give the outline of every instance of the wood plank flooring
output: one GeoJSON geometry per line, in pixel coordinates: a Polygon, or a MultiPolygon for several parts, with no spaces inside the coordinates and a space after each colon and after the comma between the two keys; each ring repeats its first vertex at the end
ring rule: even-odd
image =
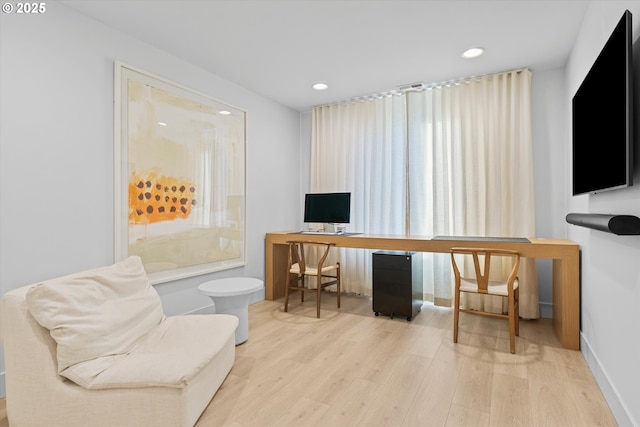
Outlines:
{"type": "Polygon", "coordinates": [[[7,427],[9,426],[7,418],[6,404],[6,400],[7,399],[4,398],[0,399],[0,427],[7,427]]]}
{"type": "MultiPolygon", "coordinates": [[[[458,345],[452,342],[452,310],[425,304],[421,312],[410,323],[404,318],[374,317],[370,298],[342,295],[342,309],[336,309],[335,294],[323,292],[321,319],[315,318],[315,297],[310,295],[302,305],[295,294],[289,312],[284,314],[282,301],[262,301],[249,307],[250,331],[249,340],[236,348],[236,363],[224,383],[198,421],[196,427],[305,426],[341,427],[352,426],[391,426],[406,427],[429,426],[616,426],[615,421],[581,353],[561,348],[549,319],[521,321],[515,356],[509,352],[508,325],[504,320],[461,313],[458,345]]],[[[0,427],[8,426],[4,407],[4,399],[0,399],[0,427]]]]}
{"type": "Polygon", "coordinates": [[[229,376],[197,423],[197,427],[313,426],[616,426],[615,421],[581,353],[561,348],[549,319],[521,321],[515,356],[509,352],[508,322],[499,319],[461,313],[458,345],[452,342],[452,310],[425,304],[421,312],[410,323],[404,318],[374,317],[369,297],[343,296],[341,310],[336,309],[335,294],[323,292],[321,319],[315,318],[315,298],[311,296],[302,305],[295,294],[288,313],[284,313],[282,301],[263,301],[250,306],[250,339],[236,348],[236,362],[229,376]]]}

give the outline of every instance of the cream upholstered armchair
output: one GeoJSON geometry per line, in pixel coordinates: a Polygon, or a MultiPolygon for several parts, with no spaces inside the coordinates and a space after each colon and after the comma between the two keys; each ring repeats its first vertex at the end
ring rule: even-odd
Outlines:
{"type": "Polygon", "coordinates": [[[29,426],[193,426],[230,371],[235,359],[235,330],[239,321],[233,315],[195,315],[168,317],[163,314],[160,298],[147,279],[139,257],[131,257],[119,263],[19,288],[6,293],[2,299],[1,333],[4,345],[8,420],[12,427],[29,426]]]}

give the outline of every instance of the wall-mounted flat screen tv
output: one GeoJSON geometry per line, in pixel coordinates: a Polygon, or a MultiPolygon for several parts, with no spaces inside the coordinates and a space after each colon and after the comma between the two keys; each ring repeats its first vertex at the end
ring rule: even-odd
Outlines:
{"type": "Polygon", "coordinates": [[[309,193],[305,195],[304,223],[350,223],[350,198],[351,194],[346,191],[341,193],[309,193]]]}
{"type": "Polygon", "coordinates": [[[633,185],[633,181],[632,66],[632,17],[630,12],[626,11],[616,26],[572,100],[572,109],[573,187],[573,195],[598,192],[628,187],[633,185]]]}

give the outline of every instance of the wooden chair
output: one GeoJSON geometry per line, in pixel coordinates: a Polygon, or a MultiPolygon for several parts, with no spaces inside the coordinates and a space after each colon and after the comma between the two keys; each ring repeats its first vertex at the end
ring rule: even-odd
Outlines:
{"type": "Polygon", "coordinates": [[[325,287],[335,285],[337,286],[337,307],[340,308],[340,266],[339,262],[332,264],[326,264],[328,255],[331,248],[336,245],[332,243],[313,241],[287,241],[289,246],[288,265],[288,280],[285,290],[285,298],[284,311],[288,312],[289,290],[300,291],[301,295],[301,302],[304,302],[304,293],[310,291],[317,292],[317,317],[320,318],[321,292],[325,287]],[[320,259],[316,265],[308,265],[306,261],[309,256],[308,252],[310,248],[319,248],[318,255],[320,259]],[[316,277],[317,288],[309,288],[305,277],[316,277]],[[328,274],[333,271],[335,275],[328,274]]]}
{"type": "Polygon", "coordinates": [[[495,317],[505,318],[509,319],[510,352],[515,354],[515,336],[519,334],[519,284],[517,274],[520,260],[520,256],[518,252],[510,250],[483,248],[471,248],[455,247],[450,250],[451,260],[455,278],[454,326],[453,341],[457,344],[459,312],[478,314],[495,317]],[[502,296],[508,298],[508,314],[486,312],[460,308],[460,292],[502,296]],[[506,281],[499,281],[489,280],[490,266],[492,256],[507,257],[514,259],[512,269],[506,281]],[[475,278],[468,278],[462,277],[456,263],[455,255],[471,255],[473,259],[475,272],[475,278]],[[484,257],[484,265],[481,269],[480,258],[484,257]]]}

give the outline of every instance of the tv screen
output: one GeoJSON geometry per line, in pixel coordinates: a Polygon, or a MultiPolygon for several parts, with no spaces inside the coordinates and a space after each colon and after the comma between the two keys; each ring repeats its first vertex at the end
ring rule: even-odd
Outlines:
{"type": "Polygon", "coordinates": [[[632,185],[633,168],[632,139],[632,68],[631,13],[626,11],[612,33],[572,100],[573,156],[573,195],[598,192],[626,187],[632,185]]]}
{"type": "Polygon", "coordinates": [[[350,223],[350,193],[344,192],[342,193],[310,193],[305,195],[304,223],[350,223]]]}

